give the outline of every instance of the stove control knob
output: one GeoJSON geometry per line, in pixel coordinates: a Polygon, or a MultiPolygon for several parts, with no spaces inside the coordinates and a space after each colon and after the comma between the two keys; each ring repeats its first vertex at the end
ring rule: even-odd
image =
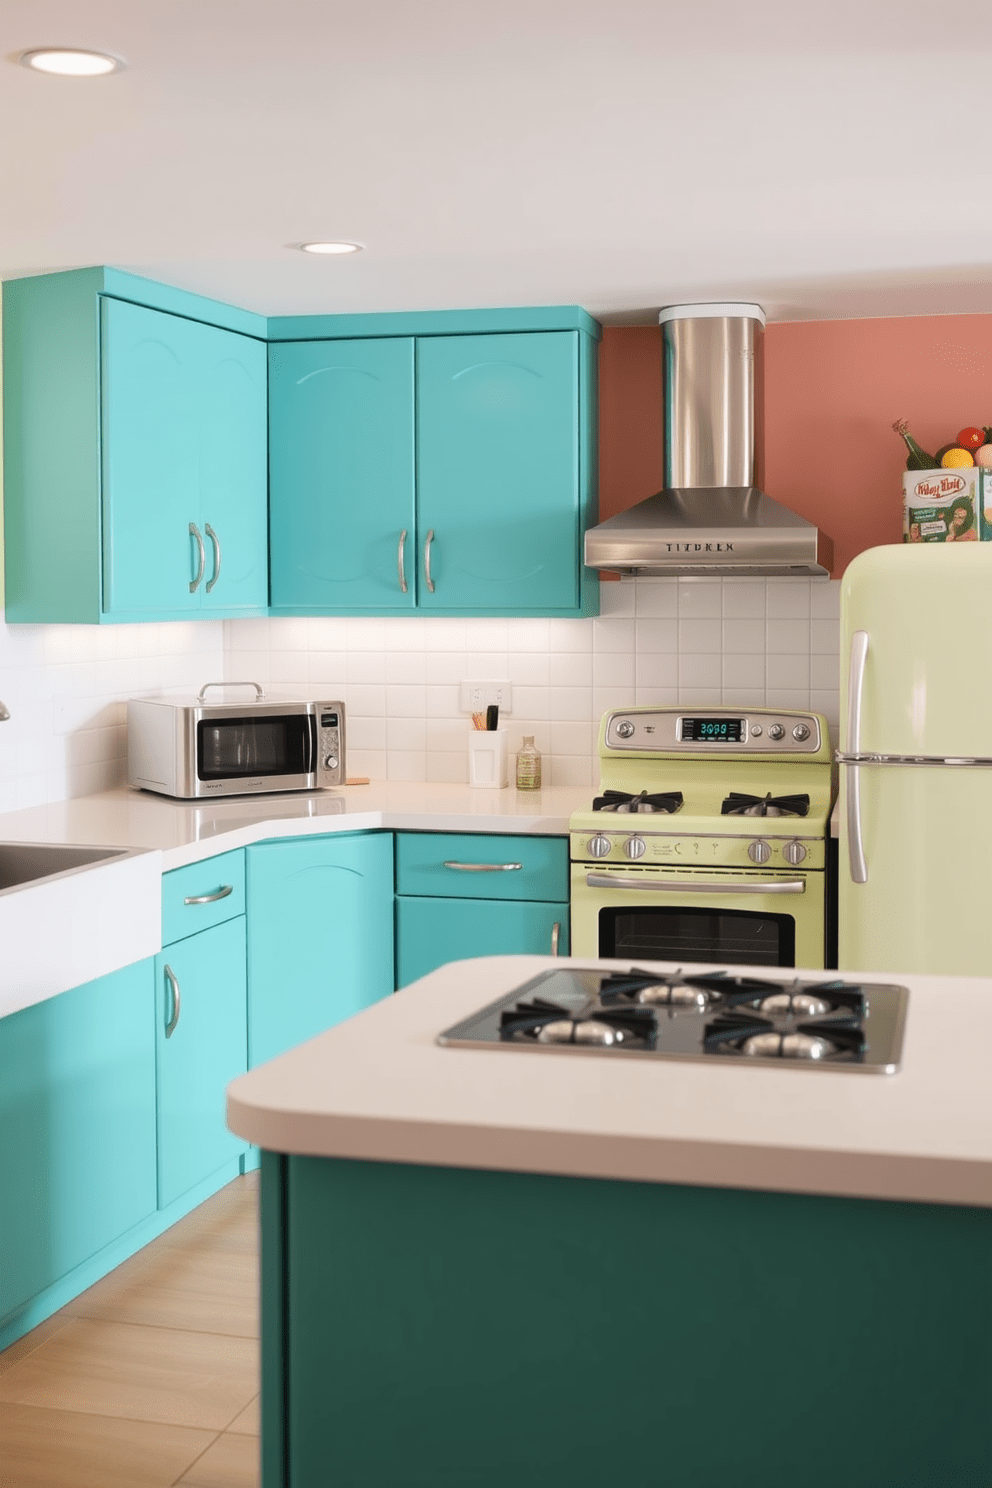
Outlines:
{"type": "Polygon", "coordinates": [[[748,847],[747,851],[749,859],[756,864],[762,865],[768,862],[771,856],[771,849],[768,843],[763,840],[759,839],[751,843],[748,847]]]}
{"type": "Polygon", "coordinates": [[[610,839],[600,833],[592,837],[588,843],[588,850],[591,855],[596,858],[603,858],[609,855],[611,848],[611,844],[610,839]]]}
{"type": "Polygon", "coordinates": [[[785,732],[784,727],[779,723],[772,723],[768,729],[768,737],[777,741],[783,739],[785,732]]]}
{"type": "Polygon", "coordinates": [[[629,859],[635,860],[640,858],[644,855],[646,848],[643,838],[636,836],[632,836],[625,841],[624,846],[624,852],[629,859]]]}
{"type": "Polygon", "coordinates": [[[804,723],[799,723],[792,729],[793,737],[798,741],[803,741],[810,737],[810,727],[804,723]]]}
{"type": "Polygon", "coordinates": [[[795,866],[803,862],[807,855],[807,850],[799,841],[790,841],[783,848],[783,857],[788,864],[795,866]]]}
{"type": "Polygon", "coordinates": [[[625,739],[629,739],[635,733],[635,726],[630,720],[622,720],[617,723],[615,731],[618,737],[625,739]]]}

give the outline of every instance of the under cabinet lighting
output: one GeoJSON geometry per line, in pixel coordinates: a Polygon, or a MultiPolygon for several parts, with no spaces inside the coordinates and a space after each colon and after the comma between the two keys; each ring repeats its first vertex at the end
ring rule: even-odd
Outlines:
{"type": "Polygon", "coordinates": [[[362,251],[362,245],[355,242],[331,241],[329,242],[307,242],[299,245],[302,252],[321,255],[343,255],[352,254],[362,251]]]}
{"type": "Polygon", "coordinates": [[[125,64],[121,59],[108,54],[73,48],[40,48],[23,52],[18,59],[23,65],[38,71],[65,76],[95,76],[104,75],[121,70],[125,64]]]}

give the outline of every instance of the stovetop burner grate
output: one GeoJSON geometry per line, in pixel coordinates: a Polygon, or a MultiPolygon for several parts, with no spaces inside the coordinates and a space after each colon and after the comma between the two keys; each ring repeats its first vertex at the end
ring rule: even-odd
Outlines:
{"type": "Polygon", "coordinates": [[[776,979],[717,971],[696,973],[640,968],[612,971],[569,967],[546,972],[440,1035],[440,1043],[481,1048],[496,1047],[633,1057],[686,1058],[707,1062],[834,1068],[890,1073],[898,1067],[908,995],[906,987],[787,977],[776,979]]]}
{"type": "Polygon", "coordinates": [[[645,789],[637,793],[630,793],[617,790],[607,789],[601,796],[594,798],[591,810],[601,812],[659,814],[674,814],[682,807],[684,798],[680,790],[651,793],[645,789]]]}
{"type": "Polygon", "coordinates": [[[808,815],[810,806],[810,798],[808,794],[797,794],[773,796],[769,791],[763,797],[731,790],[721,805],[721,815],[773,816],[790,815],[804,817],[808,815]]]}

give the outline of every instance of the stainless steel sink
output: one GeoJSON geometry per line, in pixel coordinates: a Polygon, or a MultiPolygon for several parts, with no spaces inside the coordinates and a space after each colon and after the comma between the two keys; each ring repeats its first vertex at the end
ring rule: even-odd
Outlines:
{"type": "Polygon", "coordinates": [[[126,850],[62,845],[10,843],[0,843],[0,893],[19,888],[23,885],[70,871],[126,856],[126,850]]]}

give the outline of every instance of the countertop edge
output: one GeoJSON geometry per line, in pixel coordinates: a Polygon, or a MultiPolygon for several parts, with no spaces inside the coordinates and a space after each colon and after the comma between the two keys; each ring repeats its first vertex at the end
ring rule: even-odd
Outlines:
{"type": "Polygon", "coordinates": [[[597,1179],[788,1192],[992,1208],[992,1163],[965,1159],[743,1144],[700,1140],[553,1132],[515,1127],[487,1128],[457,1123],[424,1123],[383,1118],[306,1117],[245,1104],[229,1091],[226,1116],[232,1131],[265,1149],[291,1155],[573,1176],[597,1179]]]}

